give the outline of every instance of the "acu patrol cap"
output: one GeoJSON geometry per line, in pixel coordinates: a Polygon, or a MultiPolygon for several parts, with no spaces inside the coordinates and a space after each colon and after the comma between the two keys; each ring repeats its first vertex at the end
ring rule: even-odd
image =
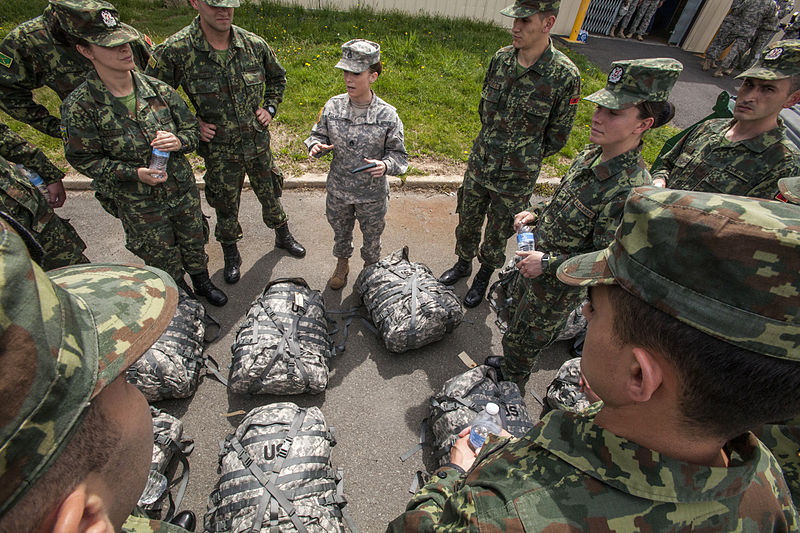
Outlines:
{"type": "Polygon", "coordinates": [[[501,14],[513,18],[525,18],[540,12],[553,12],[558,13],[561,1],[559,0],[516,0],[514,4],[508,6],[500,11],[501,14]]]}
{"type": "Polygon", "coordinates": [[[137,40],[139,36],[138,32],[130,26],[121,22],[116,8],[111,4],[102,0],[50,0],[50,5],[56,18],[63,30],[71,36],[81,38],[92,44],[104,47],[114,47],[137,40]]]}
{"type": "Polygon", "coordinates": [[[800,362],[800,206],[774,201],[729,195],[664,189],[656,187],[641,187],[633,190],[626,200],[622,221],[611,244],[603,250],[570,258],[559,267],[557,277],[567,285],[617,284],[635,296],[690,326],[733,345],[768,356],[800,362]]]}
{"type": "Polygon", "coordinates": [[[240,6],[240,0],[199,0],[209,6],[214,7],[235,8],[240,6]]]}
{"type": "Polygon", "coordinates": [[[669,58],[651,58],[647,59],[622,60],[613,62],[606,87],[584,98],[608,109],[622,109],[644,101],[663,102],[668,100],[670,92],[683,68],[682,64],[677,60],[669,58]]]}
{"type": "Polygon", "coordinates": [[[785,79],[800,74],[800,40],[782,40],[774,43],[764,48],[755,64],[745,71],[735,77],[737,78],[752,78],[766,80],[776,80],[785,79]]]}
{"type": "Polygon", "coordinates": [[[780,200],[787,201],[796,204],[800,204],[800,177],[791,177],[787,178],[783,178],[778,180],[778,186],[781,196],[780,200]]]}
{"type": "Polygon", "coordinates": [[[177,307],[178,295],[173,278],[158,269],[125,265],[89,264],[66,267],[45,273],[31,258],[22,238],[5,219],[0,219],[0,359],[2,363],[0,417],[0,515],[4,515],[52,465],[74,434],[93,399],[156,341],[169,323],[177,307]]]}
{"type": "Polygon", "coordinates": [[[350,72],[357,73],[361,73],[365,71],[371,66],[380,62],[380,44],[363,39],[355,39],[342,44],[342,57],[335,67],[350,72]]]}

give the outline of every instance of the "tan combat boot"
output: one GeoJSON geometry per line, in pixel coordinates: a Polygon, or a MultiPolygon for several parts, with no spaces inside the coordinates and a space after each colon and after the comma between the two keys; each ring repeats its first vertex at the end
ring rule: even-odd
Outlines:
{"type": "Polygon", "coordinates": [[[329,285],[332,290],[340,290],[346,283],[347,275],[349,272],[349,262],[348,258],[338,258],[336,268],[329,281],[329,285]]]}
{"type": "Polygon", "coordinates": [[[706,58],[703,62],[701,67],[703,71],[707,71],[711,68],[712,64],[712,62],[711,58],[706,58]]]}

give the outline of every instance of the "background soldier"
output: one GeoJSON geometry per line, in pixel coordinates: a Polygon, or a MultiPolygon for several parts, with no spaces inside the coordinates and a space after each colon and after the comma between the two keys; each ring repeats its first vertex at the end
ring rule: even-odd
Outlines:
{"type": "Polygon", "coordinates": [[[262,207],[262,216],[265,224],[276,231],[275,247],[286,249],[294,257],[303,257],[306,252],[290,233],[286,216],[280,203],[283,183],[282,173],[274,163],[270,148],[269,125],[276,113],[285,88],[285,72],[269,45],[260,37],[232,24],[234,8],[239,6],[239,0],[189,0],[199,14],[192,23],[169,38],[155,49],[146,73],[165,81],[174,87],[182,86],[195,108],[200,125],[200,145],[197,152],[205,159],[206,198],[217,214],[215,236],[222,246],[225,260],[224,277],[227,283],[235,283],[239,280],[241,260],[236,243],[243,237],[238,218],[240,196],[246,172],[262,207]]]}
{"type": "Polygon", "coordinates": [[[642,0],[638,7],[631,27],[628,34],[624,37],[629,38],[636,36],[636,40],[643,41],[643,37],[646,33],[655,14],[657,9],[661,7],[663,1],[655,0],[642,0]]]}
{"type": "Polygon", "coordinates": [[[753,60],[759,58],[764,47],[768,44],[779,28],[779,22],[786,13],[786,10],[791,7],[789,3],[784,0],[779,3],[772,0],[776,9],[767,9],[762,13],[762,17],[757,30],[751,41],[748,52],[740,57],[738,64],[740,70],[746,70],[753,60]]]}
{"type": "Polygon", "coordinates": [[[732,119],[713,119],[705,122],[678,142],[651,171],[656,185],[677,189],[716,192],[773,199],[778,191],[777,183],[780,178],[800,175],[800,153],[791,141],[786,138],[783,122],[779,117],[780,111],[800,102],[800,41],[777,41],[765,49],[760,59],[748,70],[736,77],[743,79],[736,101],[732,119]]]}
{"type": "Polygon", "coordinates": [[[411,500],[405,513],[390,525],[389,531],[636,531],[697,530],[723,532],[738,530],[795,531],[800,520],[778,465],[749,429],[768,421],[785,419],[800,413],[800,396],[790,392],[800,388],[800,358],[795,341],[800,333],[800,208],[789,204],[735,196],[642,187],[630,193],[615,241],[606,249],[572,258],[559,268],[558,277],[567,284],[589,286],[590,301],[583,307],[589,323],[581,365],[589,385],[603,401],[578,414],[555,409],[522,438],[489,438],[477,458],[468,443],[467,429],[451,450],[451,464],[443,466],[411,500]]]}
{"type": "MultiPolygon", "coordinates": [[[[61,139],[60,119],[54,116],[43,106],[35,102],[32,91],[43,86],[51,88],[62,100],[84,81],[87,74],[93,70],[92,64],[75,50],[75,38],[86,32],[112,31],[103,25],[94,23],[91,17],[100,17],[103,12],[118,20],[117,9],[111,4],[101,0],[51,0],[42,15],[17,26],[0,43],[0,107],[12,117],[31,126],[48,135],[61,139]]],[[[131,27],[123,24],[128,29],[137,34],[137,38],[131,45],[135,62],[140,68],[144,68],[150,56],[150,40],[131,27]]],[[[51,207],[63,206],[66,195],[61,181],[42,174],[50,193],[51,207]]],[[[116,217],[116,211],[108,199],[98,198],[105,209],[116,217]]]]}
{"type": "Polygon", "coordinates": [[[542,159],[555,153],[563,147],[571,131],[580,97],[580,75],[576,65],[553,46],[549,33],[555,22],[561,0],[517,0],[515,4],[502,10],[503,15],[514,18],[512,30],[513,44],[497,51],[490,64],[484,81],[479,110],[482,126],[471,150],[463,182],[458,191],[458,206],[459,222],[455,232],[457,263],[440,277],[441,282],[450,285],[471,273],[473,259],[477,254],[481,267],[464,299],[466,307],[476,307],[483,298],[493,271],[503,267],[506,241],[513,232],[513,216],[527,206],[539,173],[542,159]],[[485,219],[487,224],[481,245],[481,234],[485,219]]]}
{"type": "Polygon", "coordinates": [[[748,48],[765,13],[776,9],[773,0],[734,0],[730,10],[724,19],[716,35],[706,51],[702,69],[706,72],[712,65],[716,67],[718,58],[725,49],[731,46],[728,54],[720,65],[714,76],[719,77],[730,74],[739,58],[748,48]]]}
{"type": "Polygon", "coordinates": [[[118,265],[79,265],[53,271],[49,277],[31,259],[20,236],[11,230],[7,222],[0,219],[0,306],[3,319],[0,328],[0,358],[15,371],[0,374],[0,388],[5,394],[0,410],[0,479],[3,489],[0,498],[0,531],[22,533],[64,531],[129,531],[137,533],[187,533],[177,526],[129,516],[146,484],[153,446],[152,420],[144,396],[125,380],[125,369],[147,350],[168,325],[176,309],[178,294],[172,279],[160,270],[118,265]]]}

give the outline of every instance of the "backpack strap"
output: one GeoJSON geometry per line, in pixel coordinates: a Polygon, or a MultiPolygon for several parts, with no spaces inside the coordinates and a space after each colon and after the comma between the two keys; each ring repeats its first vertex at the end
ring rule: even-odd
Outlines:
{"type": "Polygon", "coordinates": [[[154,435],[154,443],[172,450],[172,456],[177,458],[183,467],[179,482],[179,487],[173,500],[171,491],[168,492],[169,505],[164,520],[168,521],[172,519],[176,509],[180,507],[188,485],[189,479],[189,464],[187,456],[194,449],[194,443],[182,446],[178,444],[166,434],[161,433],[154,435]]]}
{"type": "Polygon", "coordinates": [[[422,420],[420,425],[419,436],[418,444],[417,444],[408,450],[400,456],[401,462],[404,462],[415,454],[420,450],[421,450],[426,443],[426,438],[428,419],[426,418],[422,420]]]}

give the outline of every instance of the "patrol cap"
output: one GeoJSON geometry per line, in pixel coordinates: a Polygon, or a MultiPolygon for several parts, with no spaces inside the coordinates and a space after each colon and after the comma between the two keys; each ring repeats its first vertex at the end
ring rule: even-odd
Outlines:
{"type": "Polygon", "coordinates": [[[735,77],[737,78],[752,78],[766,80],[776,80],[785,79],[800,74],[800,40],[793,40],[778,41],[769,45],[763,49],[759,58],[750,68],[735,77]]]}
{"type": "Polygon", "coordinates": [[[800,177],[790,177],[788,178],[783,178],[778,180],[778,187],[781,194],[786,201],[796,204],[800,204],[800,177]]]}
{"type": "Polygon", "coordinates": [[[0,359],[2,366],[0,377],[0,421],[0,516],[4,515],[48,469],[63,450],[81,421],[91,400],[96,396],[155,342],[173,317],[178,302],[178,292],[171,277],[159,269],[124,265],[90,264],[67,267],[45,273],[30,257],[23,240],[5,220],[0,220],[0,359]]]}
{"type": "Polygon", "coordinates": [[[364,72],[371,66],[380,62],[380,44],[363,39],[355,39],[347,42],[342,45],[342,57],[335,67],[349,72],[358,73],[364,72]]]}
{"type": "Polygon", "coordinates": [[[56,19],[64,31],[72,36],[81,38],[92,44],[104,47],[114,47],[137,40],[139,36],[138,32],[130,26],[121,22],[116,8],[111,4],[102,0],[49,0],[56,19]]]}
{"type": "Polygon", "coordinates": [[[642,59],[613,61],[606,87],[584,98],[608,109],[621,109],[644,101],[663,102],[668,100],[670,92],[683,68],[680,62],[671,58],[650,58],[642,59]]]}
{"type": "Polygon", "coordinates": [[[212,7],[216,7],[235,8],[240,6],[240,0],[199,0],[212,7]]]}
{"type": "Polygon", "coordinates": [[[514,4],[508,6],[500,11],[501,14],[513,18],[525,18],[537,13],[544,12],[553,12],[558,13],[561,1],[559,0],[516,0],[514,4]]]}
{"type": "Polygon", "coordinates": [[[800,361],[800,351],[796,348],[800,335],[800,206],[781,202],[722,194],[672,190],[654,187],[641,187],[633,190],[626,200],[622,221],[611,244],[603,250],[570,258],[559,267],[557,277],[568,285],[618,284],[633,295],[690,326],[736,346],[772,357],[800,361]]]}

